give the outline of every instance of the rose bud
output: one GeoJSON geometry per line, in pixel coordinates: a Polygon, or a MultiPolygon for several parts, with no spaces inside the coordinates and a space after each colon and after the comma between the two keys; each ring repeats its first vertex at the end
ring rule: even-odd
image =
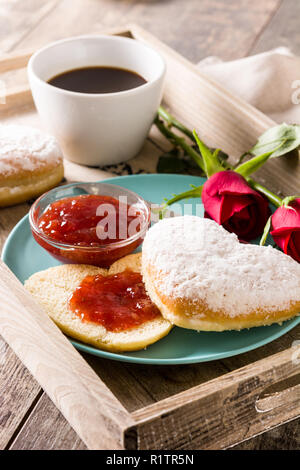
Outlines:
{"type": "Polygon", "coordinates": [[[272,231],[270,232],[276,244],[288,255],[289,255],[297,261],[300,262],[300,197],[290,202],[288,206],[284,205],[278,208],[272,216],[271,222],[272,226],[272,231]]]}
{"type": "Polygon", "coordinates": [[[205,212],[205,217],[209,217],[221,225],[227,230],[236,234],[241,241],[249,241],[259,236],[263,231],[271,212],[269,208],[267,199],[259,193],[251,188],[243,176],[231,170],[214,173],[205,183],[203,187],[202,196],[205,212]]]}

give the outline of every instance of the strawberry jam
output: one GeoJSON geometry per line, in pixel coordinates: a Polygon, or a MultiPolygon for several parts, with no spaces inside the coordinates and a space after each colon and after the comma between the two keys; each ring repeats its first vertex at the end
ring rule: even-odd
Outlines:
{"type": "Polygon", "coordinates": [[[131,237],[139,233],[145,217],[138,209],[110,196],[92,195],[81,195],[61,199],[50,204],[38,219],[37,223],[39,232],[33,231],[33,235],[38,243],[60,261],[71,263],[79,263],[90,264],[103,267],[108,267],[116,260],[130,253],[142,242],[142,238],[137,236],[127,241],[131,237]],[[61,246],[62,242],[66,246],[61,246]]]}
{"type": "Polygon", "coordinates": [[[152,302],[146,292],[141,274],[128,270],[114,275],[104,276],[100,275],[92,276],[87,276],[75,290],[69,300],[69,308],[84,321],[91,322],[104,326],[108,331],[117,332],[128,330],[141,325],[146,322],[154,319],[161,315],[158,309],[152,302]]]}
{"type": "Polygon", "coordinates": [[[51,238],[64,243],[81,246],[97,246],[119,241],[128,238],[128,227],[136,215],[131,217],[128,213],[129,206],[110,196],[88,195],[80,195],[80,196],[64,198],[49,205],[39,220],[39,227],[41,231],[51,238]],[[123,234],[121,234],[122,216],[128,219],[125,227],[123,227],[123,234]],[[110,233],[105,230],[111,218],[112,225],[110,233]],[[103,218],[108,222],[104,225],[100,225],[103,218]]]}

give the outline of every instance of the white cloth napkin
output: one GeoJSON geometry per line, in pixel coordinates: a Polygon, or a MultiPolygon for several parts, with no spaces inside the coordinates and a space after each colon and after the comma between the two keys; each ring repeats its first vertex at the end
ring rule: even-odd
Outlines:
{"type": "Polygon", "coordinates": [[[300,123],[300,58],[293,55],[289,49],[284,47],[280,47],[273,50],[241,59],[228,62],[224,62],[216,57],[209,57],[201,61],[198,65],[202,72],[219,83],[225,88],[242,98],[266,114],[277,122],[300,123]]]}

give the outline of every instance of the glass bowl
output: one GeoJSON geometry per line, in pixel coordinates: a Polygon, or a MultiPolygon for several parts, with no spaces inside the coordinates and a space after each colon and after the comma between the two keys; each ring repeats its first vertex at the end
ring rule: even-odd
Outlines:
{"type": "Polygon", "coordinates": [[[47,192],[38,198],[32,206],[29,213],[29,219],[32,233],[37,243],[50,253],[53,257],[64,263],[88,264],[103,267],[108,267],[115,261],[132,252],[141,244],[146,233],[150,225],[151,213],[150,208],[144,199],[135,193],[125,188],[116,185],[99,182],[100,183],[76,183],[58,187],[47,192]],[[119,200],[124,201],[126,196],[126,203],[133,208],[133,213],[137,214],[137,219],[139,230],[126,238],[102,244],[95,246],[78,246],[78,244],[71,244],[62,242],[52,238],[39,228],[39,220],[49,205],[64,198],[75,197],[81,195],[94,195],[109,196],[119,200]]]}

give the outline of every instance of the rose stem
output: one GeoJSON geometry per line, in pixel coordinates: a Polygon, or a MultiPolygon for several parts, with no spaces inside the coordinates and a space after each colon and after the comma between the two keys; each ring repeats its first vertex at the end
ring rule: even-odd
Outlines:
{"type": "Polygon", "coordinates": [[[195,139],[192,132],[181,123],[178,121],[161,106],[160,106],[158,110],[158,115],[167,122],[168,126],[177,128],[179,130],[192,140],[195,143],[195,139]]]}
{"type": "Polygon", "coordinates": [[[202,158],[198,152],[193,149],[190,145],[188,145],[184,138],[180,137],[172,132],[169,128],[167,128],[161,120],[157,116],[154,121],[154,123],[163,135],[176,146],[180,146],[196,163],[204,172],[204,165],[202,159],[202,158]]]}
{"type": "MultiPolygon", "coordinates": [[[[200,168],[204,171],[204,167],[203,162],[201,158],[197,152],[182,138],[173,133],[157,116],[154,122],[155,124],[163,135],[174,144],[179,146],[189,155],[193,158],[200,168]]],[[[276,207],[280,207],[282,203],[282,199],[274,193],[251,178],[247,178],[248,183],[250,184],[252,188],[258,191],[266,196],[270,202],[276,206],[276,207]]],[[[169,126],[173,126],[182,131],[182,132],[193,140],[194,140],[192,132],[188,129],[182,124],[178,122],[175,118],[162,107],[160,107],[158,111],[158,115],[165,119],[169,126]]],[[[243,155],[246,156],[246,153],[243,155]]]]}
{"type": "Polygon", "coordinates": [[[165,202],[165,206],[166,204],[168,206],[173,204],[174,203],[183,199],[193,198],[197,198],[201,197],[202,191],[202,186],[199,186],[178,195],[175,195],[170,199],[165,202]]]}
{"type": "Polygon", "coordinates": [[[255,181],[251,178],[246,178],[251,187],[257,191],[263,194],[267,197],[269,201],[277,207],[280,207],[282,204],[282,199],[274,193],[272,192],[268,189],[263,186],[259,183],[255,181]]]}
{"type": "Polygon", "coordinates": [[[243,164],[243,162],[247,155],[249,155],[249,152],[245,152],[245,153],[241,155],[241,156],[234,166],[234,168],[237,168],[242,162],[243,164]]]}

